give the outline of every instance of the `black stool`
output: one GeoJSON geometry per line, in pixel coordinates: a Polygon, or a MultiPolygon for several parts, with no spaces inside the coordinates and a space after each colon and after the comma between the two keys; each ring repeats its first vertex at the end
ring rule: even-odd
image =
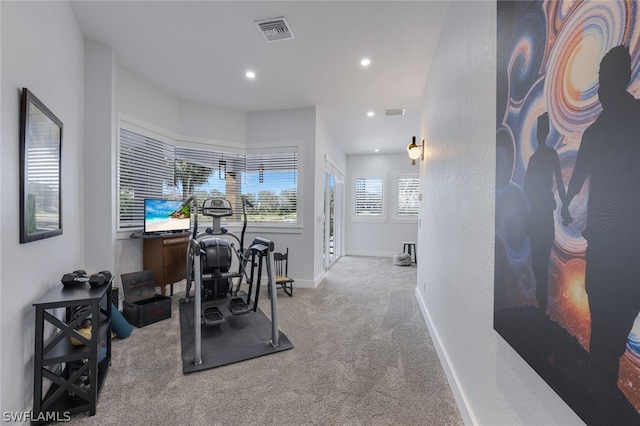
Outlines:
{"type": "Polygon", "coordinates": [[[414,242],[403,242],[403,253],[408,253],[410,256],[413,262],[417,264],[417,254],[416,243],[414,242]]]}

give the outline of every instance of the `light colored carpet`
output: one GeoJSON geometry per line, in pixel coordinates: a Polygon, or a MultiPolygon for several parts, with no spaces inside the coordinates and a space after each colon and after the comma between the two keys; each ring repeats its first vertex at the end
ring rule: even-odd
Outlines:
{"type": "MultiPolygon", "coordinates": [[[[294,349],[219,368],[183,375],[181,366],[178,299],[183,293],[173,295],[172,318],[134,331],[127,340],[114,340],[111,367],[100,395],[96,415],[91,417],[82,414],[74,416],[69,424],[106,425],[409,425],[463,425],[462,421],[415,297],[416,267],[393,266],[391,258],[343,257],[330,269],[325,280],[315,290],[294,288],[293,298],[278,290],[280,328],[295,345],[294,349]]],[[[260,308],[269,316],[268,298],[263,288],[260,308]]]]}

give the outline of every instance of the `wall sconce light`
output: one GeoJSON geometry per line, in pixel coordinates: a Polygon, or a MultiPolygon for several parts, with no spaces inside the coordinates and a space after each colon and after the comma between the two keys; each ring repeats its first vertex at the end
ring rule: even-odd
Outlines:
{"type": "Polygon", "coordinates": [[[407,150],[408,154],[412,161],[412,165],[415,165],[418,158],[422,160],[424,159],[424,139],[419,147],[416,143],[416,137],[414,136],[411,143],[407,146],[407,150]]]}

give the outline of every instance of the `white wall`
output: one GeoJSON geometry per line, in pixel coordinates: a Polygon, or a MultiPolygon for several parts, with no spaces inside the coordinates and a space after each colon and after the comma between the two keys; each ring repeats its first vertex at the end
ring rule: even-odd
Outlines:
{"type": "Polygon", "coordinates": [[[179,100],[171,96],[124,69],[119,67],[117,71],[118,76],[117,81],[117,110],[121,112],[132,116],[139,120],[155,125],[173,133],[180,134],[181,127],[180,125],[179,100]]]}
{"type": "Polygon", "coordinates": [[[84,267],[83,218],[83,147],[84,51],[83,39],[68,2],[1,2],[1,56],[2,68],[1,85],[2,121],[1,168],[2,215],[0,219],[1,250],[0,277],[2,296],[0,303],[2,354],[0,373],[2,378],[1,411],[23,411],[32,409],[35,311],[32,304],[59,281],[63,273],[84,267]],[[19,244],[19,124],[20,92],[23,87],[29,88],[63,123],[62,160],[62,193],[63,235],[25,244],[19,244]]]}
{"type": "Polygon", "coordinates": [[[336,167],[346,175],[346,156],[344,152],[337,142],[332,139],[329,129],[325,122],[324,118],[326,107],[317,107],[316,122],[316,156],[324,167],[325,156],[329,157],[336,167]]]}
{"type": "Polygon", "coordinates": [[[250,230],[247,234],[249,238],[258,234],[273,241],[277,251],[284,251],[288,246],[290,253],[289,275],[294,278],[298,287],[315,287],[314,262],[314,241],[315,199],[315,158],[316,142],[315,135],[316,111],[315,107],[288,110],[256,112],[247,113],[247,148],[256,148],[261,146],[286,145],[298,144],[299,148],[298,160],[299,180],[299,223],[302,227],[296,232],[288,233],[282,228],[274,229],[272,233],[263,227],[258,230],[250,230]]]}
{"type": "Polygon", "coordinates": [[[431,157],[421,165],[421,180],[423,196],[418,243],[421,249],[416,292],[446,371],[467,422],[482,425],[567,425],[582,424],[581,420],[493,329],[494,234],[496,70],[496,3],[482,2],[451,2],[423,97],[423,112],[422,129],[431,157]]]}
{"type": "MultiPolygon", "coordinates": [[[[324,277],[324,222],[325,218],[324,191],[324,173],[327,159],[346,177],[346,155],[340,146],[331,137],[324,120],[324,109],[321,107],[316,107],[316,138],[315,161],[315,211],[314,248],[313,252],[315,285],[318,285],[324,277]]],[[[343,209],[342,215],[338,218],[343,225],[340,227],[341,235],[339,235],[340,241],[345,241],[344,225],[346,216],[343,209]]],[[[344,254],[344,244],[337,248],[342,251],[335,253],[336,258],[344,254]]],[[[340,202],[344,207],[346,198],[344,190],[340,202]]]]}
{"type": "Polygon", "coordinates": [[[170,95],[126,70],[119,67],[117,71],[117,110],[144,122],[149,123],[174,134],[191,138],[214,140],[244,146],[246,139],[246,113],[228,109],[182,101],[170,95]]]}
{"type": "Polygon", "coordinates": [[[87,41],[85,45],[85,110],[83,149],[84,153],[84,211],[85,268],[89,274],[105,270],[115,272],[116,213],[117,205],[116,172],[117,168],[116,151],[116,112],[114,102],[117,73],[112,47],[100,43],[87,41]]]}
{"type": "MultiPolygon", "coordinates": [[[[419,166],[412,166],[408,155],[403,154],[381,154],[347,155],[347,178],[345,184],[345,188],[347,196],[346,209],[346,234],[345,249],[347,255],[376,256],[390,257],[403,251],[402,241],[416,241],[418,228],[417,221],[398,220],[394,218],[396,206],[396,188],[395,181],[398,174],[419,174],[419,166]],[[383,220],[354,219],[354,177],[370,174],[385,174],[385,186],[383,190],[385,204],[386,216],[383,220]]],[[[417,246],[421,259],[422,254],[417,246]]]]}
{"type": "Polygon", "coordinates": [[[244,146],[246,139],[246,113],[244,112],[185,102],[179,102],[178,109],[179,113],[180,135],[199,138],[215,139],[242,146],[244,146]]]}

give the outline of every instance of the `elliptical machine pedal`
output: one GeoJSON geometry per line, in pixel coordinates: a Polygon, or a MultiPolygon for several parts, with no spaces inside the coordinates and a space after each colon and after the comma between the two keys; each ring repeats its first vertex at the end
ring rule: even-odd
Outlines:
{"type": "Polygon", "coordinates": [[[221,312],[218,307],[210,307],[206,308],[202,316],[202,321],[205,326],[212,326],[220,324],[225,322],[224,316],[221,312]]]}
{"type": "Polygon", "coordinates": [[[234,315],[240,315],[248,313],[251,311],[251,308],[246,304],[242,298],[232,298],[229,303],[228,306],[229,311],[234,315]]]}

